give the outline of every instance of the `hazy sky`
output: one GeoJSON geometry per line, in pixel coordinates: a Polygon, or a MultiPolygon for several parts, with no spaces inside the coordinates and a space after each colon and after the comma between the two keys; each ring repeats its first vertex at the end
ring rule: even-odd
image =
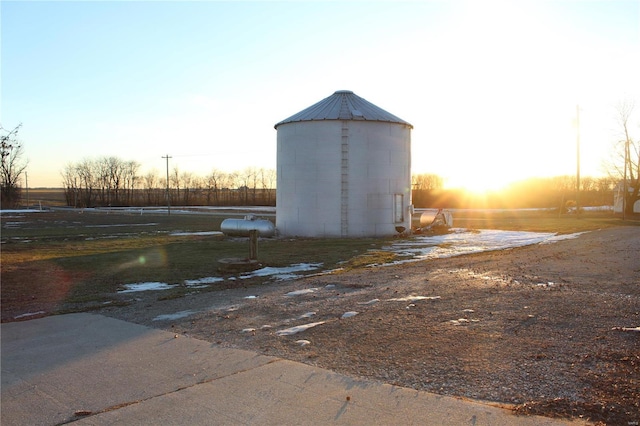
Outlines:
{"type": "Polygon", "coordinates": [[[601,162],[618,136],[614,105],[624,99],[634,99],[640,111],[640,1],[334,1],[310,2],[135,1],[1,2],[1,125],[9,129],[22,122],[21,137],[29,163],[29,187],[61,185],[60,173],[66,164],[100,156],[114,156],[142,163],[141,174],[156,168],[161,176],[165,171],[164,155],[171,155],[170,166],[204,176],[214,169],[229,171],[255,167],[276,168],[276,132],[273,125],[339,90],[349,90],[412,124],[413,173],[439,173],[450,186],[482,186],[535,176],[574,174],[576,169],[576,105],[580,105],[582,175],[602,175],[601,162]]]}

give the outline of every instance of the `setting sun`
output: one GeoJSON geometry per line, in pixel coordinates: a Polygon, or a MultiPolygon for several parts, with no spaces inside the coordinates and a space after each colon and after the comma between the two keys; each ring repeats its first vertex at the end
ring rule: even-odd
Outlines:
{"type": "Polygon", "coordinates": [[[452,189],[463,189],[470,192],[478,194],[502,190],[512,183],[513,179],[508,173],[503,170],[491,170],[487,168],[480,170],[472,168],[463,168],[444,182],[445,188],[452,189]]]}
{"type": "Polygon", "coordinates": [[[461,187],[471,192],[478,194],[502,190],[506,185],[504,180],[498,181],[490,177],[491,178],[485,179],[483,178],[479,179],[475,178],[464,183],[461,187]]]}

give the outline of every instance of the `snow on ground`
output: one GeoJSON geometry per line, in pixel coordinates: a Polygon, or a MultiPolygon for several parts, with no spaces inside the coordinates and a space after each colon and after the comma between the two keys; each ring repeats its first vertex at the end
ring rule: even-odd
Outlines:
{"type": "Polygon", "coordinates": [[[28,213],[38,213],[43,211],[44,210],[28,209],[2,209],[1,211],[0,209],[0,214],[1,216],[10,215],[18,215],[28,213]]]}
{"type": "Polygon", "coordinates": [[[292,327],[285,329],[277,331],[276,330],[276,335],[281,336],[291,335],[299,333],[308,329],[325,323],[325,321],[318,321],[320,322],[315,322],[301,325],[292,327]]]}
{"type": "MultiPolygon", "coordinates": [[[[535,244],[548,244],[567,239],[576,238],[583,233],[560,235],[548,233],[490,230],[470,231],[466,229],[456,228],[449,234],[430,236],[417,236],[407,240],[399,241],[382,249],[393,252],[404,259],[387,264],[370,266],[383,266],[443,257],[448,257],[493,250],[501,250],[535,244]]],[[[300,277],[299,272],[307,272],[322,268],[322,263],[298,263],[285,267],[266,267],[234,277],[225,278],[231,280],[258,277],[270,277],[276,280],[288,280],[300,277]]],[[[143,291],[154,291],[170,289],[178,286],[157,282],[125,284],[125,290],[120,290],[119,293],[127,293],[143,291]]],[[[193,288],[202,288],[215,283],[225,281],[224,277],[213,276],[184,281],[184,285],[193,288]]],[[[316,292],[318,288],[312,288],[289,292],[286,296],[297,296],[316,292]]],[[[371,301],[367,303],[374,303],[378,301],[371,301]]]]}
{"type": "Polygon", "coordinates": [[[122,227],[134,227],[151,226],[155,226],[159,224],[155,222],[151,222],[149,223],[143,223],[121,224],[103,224],[89,225],[85,225],[86,228],[101,228],[122,227]]]}
{"type": "Polygon", "coordinates": [[[203,231],[199,232],[175,232],[168,234],[171,236],[204,236],[221,235],[225,235],[220,231],[203,231]]]}
{"type": "MultiPolygon", "coordinates": [[[[244,279],[255,277],[270,277],[277,280],[284,280],[296,278],[301,276],[292,272],[310,271],[321,267],[322,263],[307,264],[309,263],[300,263],[285,267],[267,267],[251,272],[239,275],[239,278],[244,279]]],[[[171,284],[159,282],[144,282],[140,283],[123,284],[124,290],[119,290],[118,293],[128,293],[146,291],[154,291],[165,290],[177,287],[179,284],[171,284]]],[[[211,276],[190,280],[186,280],[182,283],[189,288],[203,288],[211,284],[224,281],[225,278],[217,276],[211,276]]],[[[237,278],[230,276],[229,280],[237,278]]]]}
{"type": "Polygon", "coordinates": [[[589,231],[575,233],[571,234],[555,235],[552,237],[546,240],[541,242],[540,244],[549,244],[564,240],[577,238],[579,236],[589,231]]]}
{"type": "Polygon", "coordinates": [[[377,303],[381,301],[380,300],[376,298],[374,299],[372,299],[366,302],[359,302],[358,305],[363,305],[367,306],[368,305],[372,305],[377,303]]]}
{"type": "Polygon", "coordinates": [[[44,311],[38,311],[36,312],[31,312],[22,314],[14,317],[14,319],[17,319],[24,318],[41,314],[43,314],[46,312],[44,311]]]}
{"type": "Polygon", "coordinates": [[[323,263],[299,263],[297,264],[293,264],[288,267],[265,267],[249,273],[243,274],[239,278],[244,279],[255,277],[261,277],[270,276],[275,279],[284,280],[297,278],[301,275],[294,273],[315,270],[321,267],[323,263]]]}
{"type": "MultiPolygon", "coordinates": [[[[399,241],[382,249],[394,252],[405,259],[392,262],[389,264],[398,264],[436,258],[451,257],[466,254],[497,250],[501,250],[535,244],[556,242],[565,239],[575,238],[583,233],[579,233],[564,235],[557,235],[553,233],[548,233],[517,231],[487,230],[472,231],[462,228],[452,228],[451,233],[432,236],[417,236],[408,240],[399,241]]],[[[383,265],[371,265],[375,266],[385,266],[383,265]]]]}
{"type": "Polygon", "coordinates": [[[440,296],[420,296],[410,295],[405,297],[388,299],[388,301],[415,302],[415,301],[426,300],[435,300],[440,299],[440,296]]]}
{"type": "Polygon", "coordinates": [[[196,313],[195,311],[187,310],[183,311],[182,311],[172,314],[166,314],[160,315],[154,318],[153,317],[153,321],[163,321],[174,320],[187,317],[192,315],[196,313]]]}
{"type": "MultiPolygon", "coordinates": [[[[418,235],[405,240],[398,241],[382,249],[397,254],[401,259],[387,264],[370,266],[384,266],[409,262],[496,250],[502,250],[534,244],[549,244],[559,241],[578,237],[581,233],[562,235],[547,233],[516,231],[488,230],[471,231],[463,228],[452,228],[450,233],[431,236],[418,235]]],[[[332,272],[327,270],[321,270],[323,263],[299,263],[284,267],[266,267],[234,277],[225,278],[218,276],[203,277],[198,279],[185,280],[182,285],[192,288],[201,288],[226,280],[246,279],[254,277],[270,277],[275,280],[288,280],[300,277],[302,273],[321,269],[316,275],[332,272]]],[[[180,285],[159,282],[126,283],[118,293],[129,293],[145,291],[160,291],[174,288],[180,285]]],[[[279,335],[294,334],[323,323],[319,322],[278,331],[279,335]]],[[[174,314],[161,315],[153,320],[170,320],[192,315],[197,312],[182,311],[174,314]]],[[[218,235],[223,233],[216,231],[206,231],[202,232],[175,232],[171,234],[176,236],[197,235],[218,235]]],[[[287,298],[311,293],[321,290],[315,287],[286,293],[287,298]]],[[[411,302],[428,299],[437,299],[437,296],[431,297],[409,295],[395,300],[411,302]]],[[[5,210],[0,212],[6,218],[13,214],[35,213],[39,210],[5,210]]],[[[199,210],[233,210],[233,208],[200,208],[199,210]]],[[[378,298],[358,305],[378,304],[378,298]]],[[[345,313],[343,318],[347,318],[358,313],[354,311],[345,313]]],[[[155,225],[152,223],[135,225],[138,226],[155,225]]],[[[259,211],[272,211],[268,209],[255,209],[259,211]]],[[[24,316],[36,315],[40,313],[31,313],[24,316]]],[[[185,211],[190,214],[195,211],[185,211]]]]}
{"type": "MultiPolygon", "coordinates": [[[[548,244],[567,239],[576,238],[583,233],[557,235],[553,233],[489,230],[472,231],[456,228],[451,233],[434,236],[416,236],[407,240],[399,241],[383,249],[406,258],[389,264],[410,262],[433,258],[457,256],[463,254],[494,250],[501,250],[535,244],[548,244]]],[[[254,277],[271,277],[278,280],[294,279],[300,276],[297,272],[306,272],[322,268],[322,263],[297,263],[284,268],[267,267],[235,277],[222,278],[216,276],[184,281],[184,285],[193,288],[201,288],[217,282],[254,277]]],[[[119,293],[129,293],[139,291],[153,291],[169,289],[178,286],[157,282],[126,284],[119,293]]],[[[324,320],[276,331],[276,335],[283,336],[295,334],[324,323],[324,320]]],[[[415,302],[425,300],[438,300],[439,296],[408,295],[408,296],[387,300],[394,302],[415,302]]],[[[198,313],[191,311],[183,311],[156,317],[154,321],[178,319],[198,313]]],[[[294,297],[312,294],[324,290],[316,287],[287,292],[283,297],[294,297]]],[[[343,314],[341,318],[346,319],[357,315],[357,311],[350,311],[343,314]]],[[[370,305],[381,302],[378,298],[365,302],[361,302],[357,305],[370,305]]],[[[316,312],[309,312],[301,316],[297,320],[309,318],[316,315],[316,312]]],[[[453,325],[460,325],[470,320],[459,319],[451,321],[453,325]]],[[[254,295],[245,297],[249,300],[259,297],[254,295]]],[[[247,329],[242,332],[256,331],[247,329]]]]}
{"type": "Polygon", "coordinates": [[[224,278],[220,277],[205,277],[203,278],[191,280],[185,280],[184,282],[188,287],[197,288],[202,288],[208,286],[208,284],[224,281],[224,278]]]}
{"type": "MultiPolygon", "coordinates": [[[[171,206],[170,214],[181,214],[185,215],[194,214],[215,214],[215,215],[232,213],[234,214],[255,213],[267,215],[275,215],[276,211],[275,207],[261,206],[226,206],[222,207],[216,206],[171,206]]],[[[88,212],[92,211],[101,212],[122,212],[132,214],[168,214],[168,207],[144,207],[140,208],[130,207],[98,207],[96,208],[85,208],[80,210],[88,212]]],[[[71,208],[65,207],[56,207],[51,210],[66,210],[71,208]]],[[[26,210],[23,212],[32,212],[35,210],[26,210]]]]}
{"type": "Polygon", "coordinates": [[[154,291],[165,290],[170,289],[176,287],[176,285],[171,285],[166,283],[158,282],[144,282],[142,283],[124,284],[125,290],[119,290],[118,293],[128,293],[144,291],[154,291]]]}
{"type": "Polygon", "coordinates": [[[317,288],[307,288],[309,289],[305,289],[293,291],[286,294],[286,296],[289,296],[292,297],[307,294],[313,293],[319,289],[317,288]]]}

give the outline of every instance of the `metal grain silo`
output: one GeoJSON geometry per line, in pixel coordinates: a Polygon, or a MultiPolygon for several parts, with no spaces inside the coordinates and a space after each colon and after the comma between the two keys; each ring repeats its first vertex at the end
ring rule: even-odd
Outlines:
{"type": "Polygon", "coordinates": [[[411,124],[391,114],[349,91],[343,89],[275,125],[277,132],[277,164],[276,227],[280,235],[318,237],[369,237],[394,235],[400,230],[409,230],[411,225],[411,124]]]}

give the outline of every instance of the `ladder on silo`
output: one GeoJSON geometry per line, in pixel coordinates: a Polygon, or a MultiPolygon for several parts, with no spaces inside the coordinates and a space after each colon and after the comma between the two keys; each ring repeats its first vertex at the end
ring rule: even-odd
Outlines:
{"type": "Polygon", "coordinates": [[[341,142],[341,237],[348,237],[348,218],[349,196],[348,184],[349,172],[349,156],[348,121],[342,121],[341,142]]]}

